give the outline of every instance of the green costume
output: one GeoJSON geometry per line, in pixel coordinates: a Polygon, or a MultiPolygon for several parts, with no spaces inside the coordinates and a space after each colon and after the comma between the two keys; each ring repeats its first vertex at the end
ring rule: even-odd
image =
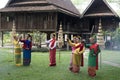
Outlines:
{"type": "Polygon", "coordinates": [[[95,43],[91,44],[85,46],[90,49],[89,53],[88,62],[88,72],[89,76],[93,77],[96,76],[96,70],[98,70],[98,55],[100,51],[99,45],[95,43]]]}
{"type": "Polygon", "coordinates": [[[99,46],[94,46],[97,44],[87,44],[86,47],[90,49],[89,53],[88,62],[88,66],[92,66],[91,67],[98,65],[96,63],[96,60],[100,51],[100,50],[99,46]],[[97,48],[97,51],[95,52],[94,48],[91,49],[91,46],[93,46],[97,48]]]}

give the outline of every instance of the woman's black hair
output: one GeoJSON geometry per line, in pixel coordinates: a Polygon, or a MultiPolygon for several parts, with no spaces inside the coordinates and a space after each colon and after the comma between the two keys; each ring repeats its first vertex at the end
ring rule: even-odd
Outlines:
{"type": "Polygon", "coordinates": [[[32,36],[29,34],[27,34],[31,41],[32,41],[32,36]]]}

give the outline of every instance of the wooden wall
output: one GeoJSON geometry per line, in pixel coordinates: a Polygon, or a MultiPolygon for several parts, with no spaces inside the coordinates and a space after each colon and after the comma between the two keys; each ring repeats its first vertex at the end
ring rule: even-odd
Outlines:
{"type": "Polygon", "coordinates": [[[8,15],[3,13],[2,15],[1,13],[1,26],[0,30],[5,31],[13,29],[12,28],[12,24],[13,26],[12,21],[13,23],[12,18],[11,20],[9,15],[8,17],[8,15]]]}
{"type": "Polygon", "coordinates": [[[59,27],[60,23],[62,23],[63,31],[67,33],[67,32],[71,32],[69,33],[74,32],[72,33],[76,32],[80,32],[80,18],[78,17],[70,16],[60,13],[58,15],[58,25],[57,30],[58,32],[60,25],[59,27]]]}
{"type": "Polygon", "coordinates": [[[56,25],[56,21],[55,23],[56,19],[56,14],[54,13],[24,13],[24,15],[22,14],[17,13],[16,16],[16,20],[15,18],[16,22],[18,31],[19,30],[26,30],[26,29],[30,30],[30,31],[34,29],[34,30],[45,31],[55,31],[56,25]]]}
{"type": "MultiPolygon", "coordinates": [[[[94,29],[94,31],[92,32],[97,33],[98,31],[99,22],[100,18],[84,18],[84,20],[83,18],[81,22],[82,26],[82,32],[85,32],[90,33],[92,29],[93,26],[95,26],[94,29]]],[[[108,17],[103,17],[105,18],[101,18],[102,29],[104,30],[108,30],[113,31],[118,27],[119,23],[119,22],[116,18],[108,17]]]]}
{"type": "Polygon", "coordinates": [[[119,26],[119,21],[114,18],[105,18],[103,19],[102,20],[102,25],[104,30],[108,30],[113,31],[119,26]]]}
{"type": "Polygon", "coordinates": [[[16,28],[18,31],[31,31],[35,30],[44,31],[55,31],[56,29],[57,21],[56,23],[57,19],[57,14],[55,13],[16,13],[12,16],[8,14],[2,14],[2,20],[1,18],[2,22],[2,26],[1,29],[6,30],[11,30],[12,28],[13,23],[13,19],[15,20],[16,28]],[[7,21],[7,17],[9,17],[9,21],[7,21]]]}
{"type": "Polygon", "coordinates": [[[90,6],[88,10],[87,11],[86,16],[87,14],[91,14],[100,13],[98,14],[103,13],[111,13],[109,14],[113,13],[110,9],[104,2],[103,0],[98,0],[100,1],[96,0],[91,6],[91,8],[90,6]]]}

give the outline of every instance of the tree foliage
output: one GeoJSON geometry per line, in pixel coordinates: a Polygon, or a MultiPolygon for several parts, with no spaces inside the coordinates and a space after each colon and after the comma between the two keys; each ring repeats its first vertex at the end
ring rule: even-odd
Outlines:
{"type": "Polygon", "coordinates": [[[117,28],[114,35],[114,38],[120,42],[120,28],[117,28]]]}
{"type": "Polygon", "coordinates": [[[46,36],[46,34],[36,30],[36,31],[33,32],[33,36],[34,40],[33,43],[34,41],[35,46],[40,47],[41,47],[41,44],[45,42],[46,38],[45,34],[46,36]]]}

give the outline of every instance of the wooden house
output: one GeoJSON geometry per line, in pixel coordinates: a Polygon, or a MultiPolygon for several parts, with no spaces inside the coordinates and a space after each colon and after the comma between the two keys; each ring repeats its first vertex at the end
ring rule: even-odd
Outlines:
{"type": "Polygon", "coordinates": [[[83,28],[82,31],[83,35],[82,33],[83,37],[89,38],[88,37],[93,33],[98,33],[98,28],[100,20],[101,20],[102,30],[104,31],[108,30],[110,31],[114,31],[119,25],[120,18],[119,17],[117,14],[110,6],[107,2],[106,0],[92,0],[91,2],[83,13],[81,17],[81,24],[83,28]]]}
{"type": "Polygon", "coordinates": [[[13,22],[15,22],[15,25],[16,31],[21,32],[30,32],[38,30],[39,31],[44,32],[48,34],[48,38],[50,37],[50,33],[57,32],[59,28],[61,22],[63,29],[63,31],[68,34],[78,34],[79,32],[78,28],[79,28],[78,24],[80,19],[80,14],[78,10],[75,7],[70,0],[9,0],[5,8],[0,9],[0,30],[3,34],[4,31],[11,31],[13,27],[13,22]]]}

